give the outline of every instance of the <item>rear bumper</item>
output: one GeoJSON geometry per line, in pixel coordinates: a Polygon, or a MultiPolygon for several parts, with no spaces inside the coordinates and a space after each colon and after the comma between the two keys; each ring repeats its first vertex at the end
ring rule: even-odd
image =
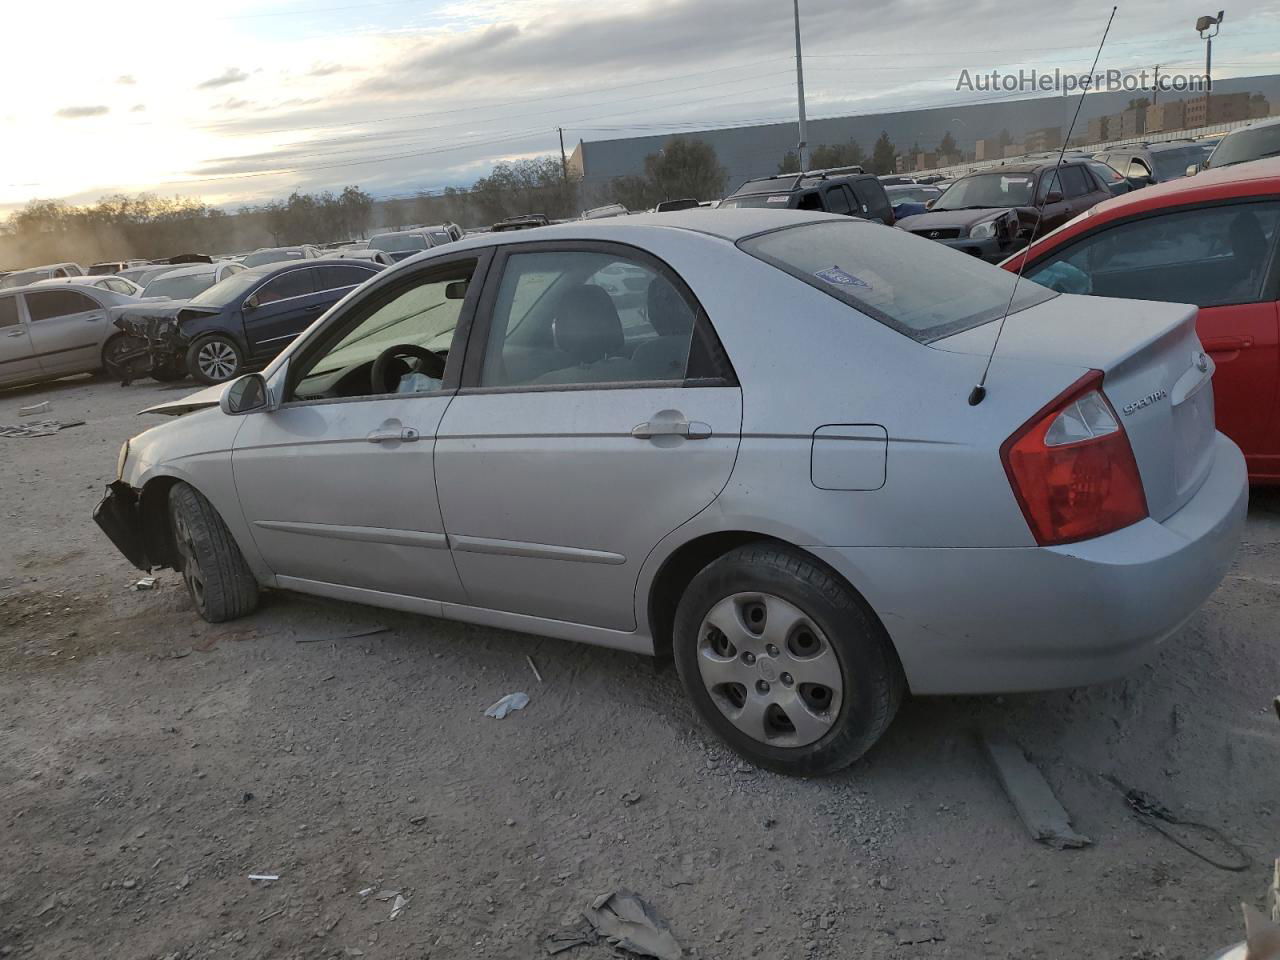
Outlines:
{"type": "Polygon", "coordinates": [[[106,495],[94,510],[93,519],[117,548],[133,566],[149,573],[153,565],[147,555],[138,494],[132,487],[120,480],[109,485],[106,495]]]}
{"type": "Polygon", "coordinates": [[[1244,457],[1232,441],[1217,434],[1210,474],[1194,497],[1175,514],[1161,522],[1148,519],[1104,537],[1060,547],[961,549],[911,548],[819,548],[814,551],[857,585],[880,617],[899,652],[912,692],[919,694],[972,694],[1042,690],[1097,683],[1123,674],[1142,664],[1154,647],[1179,629],[1215,590],[1235,556],[1247,508],[1248,487],[1244,457]]]}

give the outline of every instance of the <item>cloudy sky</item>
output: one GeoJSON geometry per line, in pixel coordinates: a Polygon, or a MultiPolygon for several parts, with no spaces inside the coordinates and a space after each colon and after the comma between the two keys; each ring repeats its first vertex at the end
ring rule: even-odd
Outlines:
{"type": "MultiPolygon", "coordinates": [[[[558,151],[557,126],[570,150],[575,142],[795,117],[791,0],[473,0],[216,0],[138,0],[126,5],[64,0],[55,13],[35,2],[6,5],[5,53],[0,62],[0,215],[36,197],[91,201],[110,191],[178,193],[229,205],[355,182],[381,197],[471,182],[501,160],[558,151]]],[[[1110,7],[1071,0],[972,0],[894,0],[873,6],[841,0],[801,0],[810,117],[974,101],[977,95],[955,91],[961,69],[1087,69],[1110,7]]],[[[1203,65],[1204,47],[1192,27],[1204,4],[1182,0],[1123,0],[1099,66],[1192,71],[1203,65]]],[[[1280,72],[1280,0],[1261,0],[1229,10],[1215,53],[1215,78],[1280,72]]]]}

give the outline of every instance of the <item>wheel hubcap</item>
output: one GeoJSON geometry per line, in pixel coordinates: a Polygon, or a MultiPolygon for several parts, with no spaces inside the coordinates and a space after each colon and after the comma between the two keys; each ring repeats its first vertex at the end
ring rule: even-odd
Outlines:
{"type": "Polygon", "coordinates": [[[197,364],[201,372],[210,379],[223,380],[232,376],[236,369],[237,364],[235,351],[230,345],[220,341],[211,341],[201,346],[197,353],[197,364]]]}
{"type": "Polygon", "coordinates": [[[176,545],[182,560],[182,573],[191,595],[199,610],[203,611],[205,606],[205,583],[196,553],[194,539],[189,527],[180,513],[174,513],[174,528],[176,545]]]}
{"type": "Polygon", "coordinates": [[[825,635],[813,620],[792,603],[770,594],[745,593],[728,596],[711,607],[700,628],[697,652],[700,676],[717,709],[741,731],[756,740],[776,747],[801,747],[815,742],[828,733],[839,715],[843,700],[843,682],[837,655],[825,635]]]}

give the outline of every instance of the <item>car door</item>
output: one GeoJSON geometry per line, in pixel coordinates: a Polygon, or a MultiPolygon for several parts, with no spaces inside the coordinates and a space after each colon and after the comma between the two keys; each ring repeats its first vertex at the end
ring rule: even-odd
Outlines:
{"type": "Polygon", "coordinates": [[[1072,164],[1061,167],[1061,181],[1068,210],[1067,220],[1081,214],[1099,202],[1110,197],[1110,191],[1096,182],[1092,173],[1082,164],[1072,164]]]}
{"type": "Polygon", "coordinates": [[[316,296],[317,268],[299,265],[273,276],[245,298],[242,306],[243,324],[250,355],[259,359],[275,356],[319,316],[332,299],[316,296]]]}
{"type": "Polygon", "coordinates": [[[30,323],[29,332],[35,356],[44,372],[54,374],[81,372],[97,369],[101,364],[101,346],[108,332],[109,320],[105,308],[85,291],[68,288],[32,291],[23,294],[30,323]]]}
{"type": "Polygon", "coordinates": [[[314,331],[292,356],[278,409],[248,415],[235,440],[231,464],[243,512],[261,555],[285,587],[357,600],[378,594],[377,601],[438,614],[440,601],[462,602],[465,598],[447,543],[439,506],[433,463],[436,429],[448,404],[462,366],[462,352],[451,349],[456,336],[461,343],[479,291],[479,279],[487,254],[470,253],[426,264],[354,299],[314,331]],[[414,371],[404,359],[390,362],[377,390],[372,380],[374,362],[386,349],[405,346],[442,353],[448,364],[443,379],[414,371]]]}
{"type": "Polygon", "coordinates": [[[1244,450],[1253,475],[1280,475],[1280,317],[1277,306],[1277,271],[1275,256],[1280,218],[1280,200],[1268,199],[1181,207],[1123,221],[1080,238],[1030,265],[1025,275],[1032,279],[1073,276],[1095,295],[1198,304],[1197,330],[1202,345],[1218,367],[1213,378],[1217,426],[1244,450]]]}
{"type": "Polygon", "coordinates": [[[454,559],[472,606],[629,632],[635,628],[634,594],[641,565],[659,540],[711,504],[729,479],[740,439],[741,394],[709,323],[688,288],[670,268],[637,249],[613,243],[526,243],[499,247],[478,311],[461,388],[443,417],[436,448],[436,482],[454,559]],[[643,292],[634,302],[618,297],[604,279],[623,266],[648,278],[643,292]]]}
{"type": "Polygon", "coordinates": [[[40,366],[34,355],[34,349],[22,313],[20,300],[17,295],[0,296],[0,383],[15,382],[28,379],[40,370],[40,366]]]}
{"type": "Polygon", "coordinates": [[[1042,205],[1039,221],[1039,229],[1035,236],[1042,236],[1066,222],[1072,216],[1070,204],[1066,197],[1060,175],[1061,171],[1050,171],[1042,174],[1036,200],[1042,205]],[[1050,196],[1056,194],[1056,199],[1050,200],[1050,196]]]}

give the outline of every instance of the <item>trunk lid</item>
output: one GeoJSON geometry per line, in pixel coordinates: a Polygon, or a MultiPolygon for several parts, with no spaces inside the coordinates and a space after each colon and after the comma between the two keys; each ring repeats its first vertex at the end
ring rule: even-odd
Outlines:
{"type": "MultiPolygon", "coordinates": [[[[1141,474],[1151,517],[1162,521],[1190,500],[1210,470],[1215,431],[1212,383],[1214,364],[1202,348],[1195,327],[1198,310],[1194,305],[1063,295],[1009,316],[996,353],[998,358],[1036,360],[1100,370],[1104,373],[1103,389],[1130,441],[1141,474]]],[[[986,357],[999,327],[995,321],[934,343],[934,348],[986,357]]],[[[987,382],[994,399],[999,390],[998,380],[987,382]]]]}

